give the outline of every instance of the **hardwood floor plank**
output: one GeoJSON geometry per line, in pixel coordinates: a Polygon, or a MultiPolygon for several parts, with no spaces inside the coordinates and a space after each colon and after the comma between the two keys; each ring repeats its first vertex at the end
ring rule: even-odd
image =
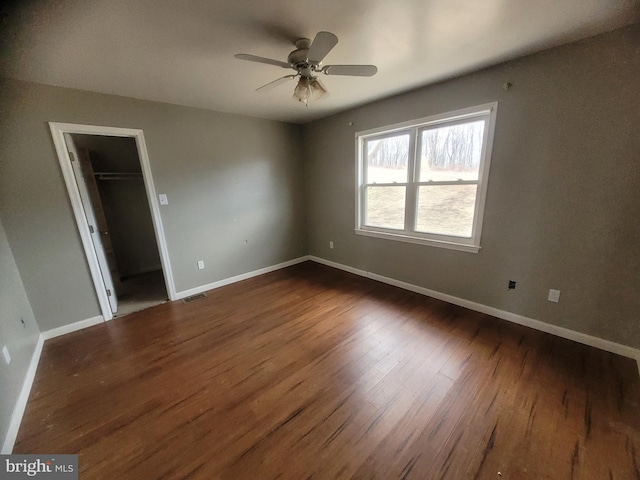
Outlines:
{"type": "Polygon", "coordinates": [[[640,379],[633,361],[456,306],[309,262],[210,291],[204,299],[187,304],[171,302],[46,342],[14,453],[79,453],[81,478],[102,479],[377,479],[640,479],[640,379]]]}

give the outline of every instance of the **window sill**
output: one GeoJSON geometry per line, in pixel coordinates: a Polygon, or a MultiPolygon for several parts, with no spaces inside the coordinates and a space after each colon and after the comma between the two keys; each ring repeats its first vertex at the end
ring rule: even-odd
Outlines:
{"type": "Polygon", "coordinates": [[[384,239],[429,246],[449,249],[473,253],[478,253],[481,247],[477,245],[464,244],[447,241],[442,241],[431,239],[416,237],[400,234],[368,230],[356,228],[354,233],[361,235],[384,239]]]}

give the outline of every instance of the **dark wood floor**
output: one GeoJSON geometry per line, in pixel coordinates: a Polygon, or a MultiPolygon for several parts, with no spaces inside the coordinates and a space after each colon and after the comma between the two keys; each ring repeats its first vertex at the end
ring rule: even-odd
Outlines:
{"type": "Polygon", "coordinates": [[[46,342],[14,453],[80,453],[80,479],[264,479],[347,478],[370,479],[640,479],[640,383],[636,364],[631,360],[508,323],[498,319],[312,263],[306,263],[209,292],[207,298],[188,304],[173,302],[46,342]]]}

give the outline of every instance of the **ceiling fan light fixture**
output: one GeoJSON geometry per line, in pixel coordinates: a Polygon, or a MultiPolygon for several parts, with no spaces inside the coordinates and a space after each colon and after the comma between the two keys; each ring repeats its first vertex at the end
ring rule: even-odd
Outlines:
{"type": "Polygon", "coordinates": [[[329,93],[318,79],[314,77],[310,80],[310,85],[312,92],[312,96],[314,100],[319,100],[329,93]]]}
{"type": "Polygon", "coordinates": [[[289,79],[299,79],[292,95],[294,99],[308,106],[309,100],[318,100],[328,95],[328,91],[315,74],[368,77],[377,74],[377,67],[373,65],[323,65],[324,57],[338,44],[338,38],[331,32],[322,31],[317,33],[312,42],[307,38],[298,39],[295,50],[290,53],[286,62],[249,54],[235,54],[236,59],[293,69],[296,73],[292,75],[287,75],[259,87],[256,91],[267,91],[284,83],[289,79]]]}
{"type": "Polygon", "coordinates": [[[293,96],[294,98],[308,106],[308,102],[312,95],[311,84],[309,78],[305,77],[301,77],[299,81],[294,90],[293,96]]]}

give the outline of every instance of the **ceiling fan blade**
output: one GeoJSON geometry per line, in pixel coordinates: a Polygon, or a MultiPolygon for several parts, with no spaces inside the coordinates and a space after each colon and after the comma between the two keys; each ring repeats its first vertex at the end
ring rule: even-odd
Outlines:
{"type": "Polygon", "coordinates": [[[262,86],[256,89],[256,91],[268,91],[284,83],[297,77],[297,75],[288,75],[277,79],[262,86]]]}
{"type": "Polygon", "coordinates": [[[277,66],[284,68],[292,68],[288,63],[276,60],[249,54],[236,54],[233,56],[237,59],[249,61],[266,64],[277,66]]]}
{"type": "Polygon", "coordinates": [[[332,33],[321,31],[315,37],[310,47],[307,55],[308,57],[308,61],[312,64],[320,64],[324,58],[335,46],[338,42],[337,36],[332,33]]]}
{"type": "Polygon", "coordinates": [[[378,70],[376,66],[372,65],[328,65],[322,68],[322,72],[328,75],[362,76],[367,77],[374,76],[378,70]]]}

